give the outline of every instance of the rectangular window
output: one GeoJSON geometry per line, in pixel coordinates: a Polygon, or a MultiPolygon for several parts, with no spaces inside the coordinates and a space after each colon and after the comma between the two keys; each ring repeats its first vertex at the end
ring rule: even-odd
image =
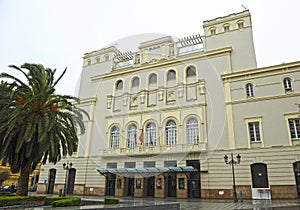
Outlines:
{"type": "Polygon", "coordinates": [[[117,163],[107,163],[106,167],[109,168],[117,168],[117,163]]]}
{"type": "Polygon", "coordinates": [[[260,130],[260,126],[259,122],[249,122],[248,125],[250,140],[252,142],[260,142],[261,140],[260,130]]]}
{"type": "Polygon", "coordinates": [[[155,167],[156,163],[155,165],[155,161],[145,161],[144,164],[144,168],[155,167]]]}
{"type": "Polygon", "coordinates": [[[290,119],[288,120],[289,124],[290,134],[292,139],[300,139],[300,118],[293,118],[295,119],[290,119]]]}

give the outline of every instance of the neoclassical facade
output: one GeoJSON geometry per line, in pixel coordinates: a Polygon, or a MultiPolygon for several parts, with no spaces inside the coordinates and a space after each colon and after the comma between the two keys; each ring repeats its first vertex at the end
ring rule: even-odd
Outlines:
{"type": "Polygon", "coordinates": [[[204,35],[193,35],[178,39],[167,36],[140,43],[136,52],[121,52],[114,46],[84,54],[79,96],[81,100],[80,106],[89,113],[90,118],[85,121],[86,133],[80,136],[78,151],[71,157],[65,158],[63,162],[73,162],[70,170],[64,170],[62,164],[43,166],[40,176],[38,192],[54,194],[65,187],[68,194],[147,197],[208,198],[231,198],[233,193],[232,180],[232,167],[224,162],[224,156],[240,155],[241,159],[240,163],[235,165],[235,177],[237,193],[243,192],[243,198],[253,199],[300,198],[300,115],[297,103],[300,103],[300,62],[286,63],[261,68],[257,67],[253,38],[250,11],[239,12],[203,22],[204,35]]]}

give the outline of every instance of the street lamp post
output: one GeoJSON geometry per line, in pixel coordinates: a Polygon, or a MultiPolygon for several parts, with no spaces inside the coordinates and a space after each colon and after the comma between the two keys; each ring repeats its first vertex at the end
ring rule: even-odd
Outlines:
{"type": "Polygon", "coordinates": [[[235,176],[234,165],[239,164],[241,160],[241,156],[239,154],[236,156],[236,160],[234,160],[233,155],[233,153],[231,153],[231,160],[227,160],[230,158],[226,155],[224,156],[224,160],[226,164],[228,164],[232,166],[232,170],[233,184],[233,196],[234,202],[237,202],[238,201],[237,198],[236,186],[235,181],[235,176]]]}
{"type": "Polygon", "coordinates": [[[69,169],[73,168],[72,167],[72,162],[69,163],[67,160],[67,163],[63,163],[63,169],[66,170],[65,181],[64,185],[64,189],[63,196],[66,196],[66,189],[67,181],[69,173],[69,169]]]}

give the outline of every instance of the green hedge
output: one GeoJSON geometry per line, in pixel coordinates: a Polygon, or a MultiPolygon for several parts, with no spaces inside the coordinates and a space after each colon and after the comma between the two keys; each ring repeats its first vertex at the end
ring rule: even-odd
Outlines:
{"type": "Polygon", "coordinates": [[[1,196],[0,199],[0,207],[10,206],[17,205],[51,205],[54,207],[74,206],[79,206],[81,203],[81,198],[77,197],[55,197],[35,196],[1,196]]]}
{"type": "Polygon", "coordinates": [[[70,197],[47,197],[46,196],[44,205],[48,206],[46,205],[52,205],[52,202],[59,200],[65,199],[70,197]]]}
{"type": "Polygon", "coordinates": [[[117,198],[105,198],[104,200],[104,204],[119,204],[119,199],[117,198]]]}
{"type": "Polygon", "coordinates": [[[77,197],[69,197],[71,198],[67,198],[55,201],[52,202],[52,207],[59,207],[74,206],[80,206],[81,202],[81,198],[77,197]]]}
{"type": "Polygon", "coordinates": [[[16,205],[23,205],[28,203],[26,202],[36,202],[34,201],[40,202],[45,200],[45,196],[12,196],[1,196],[0,199],[0,207],[16,205]]]}

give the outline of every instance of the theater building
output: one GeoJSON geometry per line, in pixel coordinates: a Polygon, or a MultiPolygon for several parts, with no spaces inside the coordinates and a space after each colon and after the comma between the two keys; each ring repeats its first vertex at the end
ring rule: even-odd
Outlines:
{"type": "Polygon", "coordinates": [[[238,164],[234,164],[236,192],[243,192],[243,198],[256,199],[300,198],[300,115],[297,103],[300,103],[300,62],[284,63],[277,65],[257,68],[253,38],[250,11],[245,11],[209,20],[203,22],[203,35],[192,35],[181,38],[164,36],[139,43],[137,51],[121,52],[116,46],[112,46],[84,54],[79,94],[81,101],[80,106],[90,114],[90,118],[85,121],[86,133],[81,136],[77,153],[55,165],[48,164],[44,166],[41,172],[38,192],[53,194],[66,187],[67,194],[147,197],[208,198],[233,198],[232,165],[224,163],[225,154],[231,162],[231,153],[238,164]],[[68,169],[64,171],[62,163],[73,162],[68,169]],[[235,158],[240,156],[240,162],[235,158]]]}

